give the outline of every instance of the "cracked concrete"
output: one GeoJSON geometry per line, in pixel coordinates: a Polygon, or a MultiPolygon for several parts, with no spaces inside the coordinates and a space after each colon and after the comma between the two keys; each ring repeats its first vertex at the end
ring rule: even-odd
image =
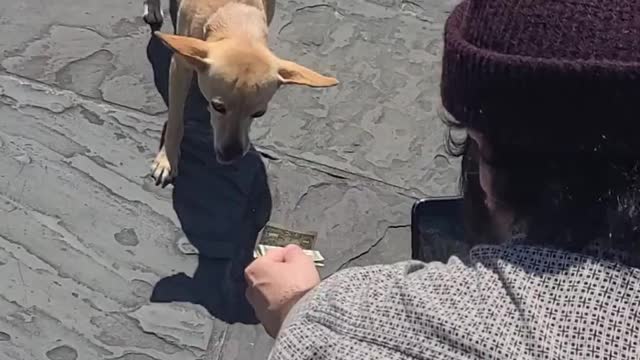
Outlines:
{"type": "MultiPolygon", "coordinates": [[[[146,175],[160,136],[166,108],[155,87],[153,75],[145,50],[150,31],[140,18],[142,0],[118,2],[61,0],[54,2],[28,0],[2,4],[0,27],[3,44],[0,58],[0,246],[0,358],[11,360],[53,360],[104,359],[123,360],[264,359],[272,342],[258,326],[225,323],[212,317],[202,306],[185,303],[149,303],[155,284],[161,279],[181,272],[193,274],[199,259],[180,250],[186,240],[173,207],[171,190],[154,187],[146,175]]],[[[330,89],[284,89],[277,94],[268,112],[252,129],[252,140],[263,154],[273,203],[271,221],[291,228],[318,232],[317,247],[327,259],[322,277],[345,267],[407,259],[410,251],[409,221],[412,202],[419,196],[455,193],[458,162],[443,155],[444,127],[439,118],[438,88],[443,20],[457,0],[377,0],[329,1],[295,0],[279,2],[270,33],[275,53],[341,79],[341,86],[330,89]]],[[[168,18],[162,30],[171,31],[168,18]]]]}

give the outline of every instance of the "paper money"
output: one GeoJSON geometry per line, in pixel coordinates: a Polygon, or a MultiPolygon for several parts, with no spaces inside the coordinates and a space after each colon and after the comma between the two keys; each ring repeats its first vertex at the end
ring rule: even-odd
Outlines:
{"type": "Polygon", "coordinates": [[[289,230],[281,226],[270,223],[266,225],[259,237],[258,244],[254,252],[255,257],[263,256],[269,251],[275,248],[282,248],[291,244],[295,244],[301,247],[305,253],[312,258],[317,267],[323,267],[324,258],[318,250],[313,250],[317,236],[317,233],[313,232],[305,232],[289,230]]]}
{"type": "Polygon", "coordinates": [[[313,232],[307,232],[295,231],[273,224],[267,224],[259,236],[259,240],[254,253],[254,257],[264,256],[269,251],[276,248],[282,248],[291,244],[295,244],[301,247],[304,253],[312,258],[316,266],[320,267],[324,266],[324,258],[319,251],[313,249],[316,241],[317,233],[313,232]]]}
{"type": "Polygon", "coordinates": [[[304,249],[313,250],[317,236],[317,233],[313,232],[305,232],[289,230],[281,226],[271,224],[267,224],[261,233],[260,239],[258,243],[263,245],[280,247],[284,247],[290,244],[295,244],[304,249]]]}

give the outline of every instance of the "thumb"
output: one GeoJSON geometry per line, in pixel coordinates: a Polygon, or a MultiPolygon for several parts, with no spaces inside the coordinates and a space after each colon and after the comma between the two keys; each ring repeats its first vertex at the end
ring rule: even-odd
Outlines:
{"type": "Polygon", "coordinates": [[[284,261],[287,262],[297,261],[301,259],[305,259],[310,258],[303,251],[303,250],[300,246],[292,244],[288,245],[284,248],[284,261]]]}

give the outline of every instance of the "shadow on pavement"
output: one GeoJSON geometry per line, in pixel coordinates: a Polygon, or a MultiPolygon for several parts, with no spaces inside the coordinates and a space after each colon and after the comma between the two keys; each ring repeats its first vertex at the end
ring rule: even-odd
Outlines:
{"type": "MultiPolygon", "coordinates": [[[[265,168],[260,155],[254,149],[235,165],[223,166],[217,163],[213,154],[213,141],[206,100],[201,95],[194,78],[185,109],[185,135],[182,143],[178,177],[174,180],[173,205],[184,232],[190,241],[199,251],[199,264],[193,277],[182,273],[163,278],[155,285],[151,298],[151,302],[189,302],[202,305],[215,317],[228,323],[240,322],[250,324],[257,323],[256,317],[244,296],[245,286],[243,270],[253,258],[253,250],[257,236],[270,217],[272,203],[265,168]]],[[[168,75],[171,53],[155,36],[151,36],[147,49],[147,55],[153,69],[155,85],[166,104],[168,99],[168,75]]]]}

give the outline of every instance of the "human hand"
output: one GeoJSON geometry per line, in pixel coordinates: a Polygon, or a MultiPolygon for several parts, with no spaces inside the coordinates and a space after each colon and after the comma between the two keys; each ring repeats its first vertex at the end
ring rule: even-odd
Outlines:
{"type": "Polygon", "coordinates": [[[276,338],[281,326],[289,311],[302,296],[317,285],[320,281],[319,274],[312,259],[302,251],[301,247],[294,245],[289,245],[284,248],[270,250],[265,255],[254,260],[245,270],[245,276],[248,285],[246,293],[247,299],[254,309],[257,317],[261,322],[269,335],[276,338]]]}

